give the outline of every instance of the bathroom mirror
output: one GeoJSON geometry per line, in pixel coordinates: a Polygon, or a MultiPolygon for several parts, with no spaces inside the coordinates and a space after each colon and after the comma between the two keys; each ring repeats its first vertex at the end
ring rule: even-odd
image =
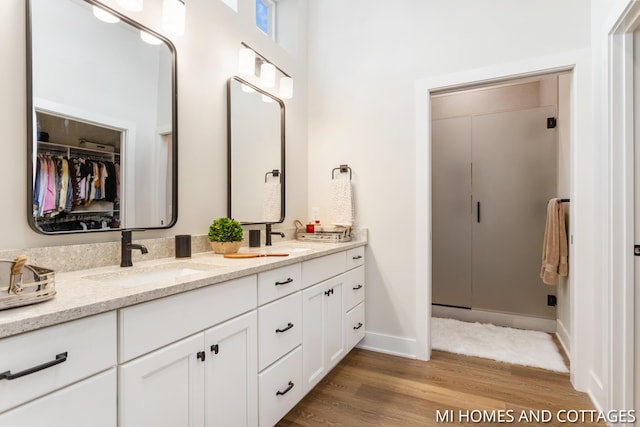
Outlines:
{"type": "Polygon", "coordinates": [[[29,176],[28,215],[31,228],[43,234],[114,230],[125,228],[167,228],[173,226],[177,217],[177,149],[176,68],[175,49],[168,40],[93,0],[27,0],[28,170],[29,176]],[[102,14],[104,19],[118,22],[106,22],[97,18],[102,14]]]}
{"type": "Polygon", "coordinates": [[[228,216],[246,224],[262,224],[283,222],[285,214],[285,109],[283,101],[238,77],[234,77],[228,80],[228,169],[229,173],[228,186],[228,216]]]}

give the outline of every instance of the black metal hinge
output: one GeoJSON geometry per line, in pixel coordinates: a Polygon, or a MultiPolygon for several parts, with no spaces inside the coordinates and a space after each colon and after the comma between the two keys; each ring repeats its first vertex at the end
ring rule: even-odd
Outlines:
{"type": "Polygon", "coordinates": [[[555,128],[557,125],[557,121],[555,117],[548,117],[547,120],[547,127],[548,129],[555,128]]]}
{"type": "Polygon", "coordinates": [[[634,256],[640,256],[640,245],[634,245],[634,256]]]}

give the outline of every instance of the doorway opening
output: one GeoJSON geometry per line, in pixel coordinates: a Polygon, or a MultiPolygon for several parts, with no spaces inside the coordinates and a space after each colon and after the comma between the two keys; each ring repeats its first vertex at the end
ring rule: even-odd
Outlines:
{"type": "MultiPolygon", "coordinates": [[[[556,334],[566,355],[570,355],[571,315],[570,277],[560,277],[556,286],[545,285],[540,278],[541,256],[548,200],[556,197],[566,200],[564,221],[569,224],[571,184],[570,110],[572,71],[560,71],[435,91],[430,93],[432,250],[431,254],[432,316],[556,334]]],[[[432,335],[432,343],[440,341],[432,335]]]]}

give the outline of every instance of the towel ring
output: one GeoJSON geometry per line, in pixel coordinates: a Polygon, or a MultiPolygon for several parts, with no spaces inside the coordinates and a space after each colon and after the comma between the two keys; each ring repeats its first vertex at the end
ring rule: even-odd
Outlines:
{"type": "MultiPolygon", "coordinates": [[[[279,177],[280,175],[280,174],[279,170],[275,169],[269,172],[265,173],[265,182],[266,184],[268,175],[272,175],[274,177],[279,177]]],[[[279,180],[280,182],[280,179],[279,180]]]]}
{"type": "Polygon", "coordinates": [[[349,179],[351,182],[352,178],[352,170],[348,165],[344,164],[343,164],[338,167],[339,168],[334,168],[332,171],[332,180],[335,179],[335,171],[338,170],[339,170],[340,173],[349,173],[349,179]]]}

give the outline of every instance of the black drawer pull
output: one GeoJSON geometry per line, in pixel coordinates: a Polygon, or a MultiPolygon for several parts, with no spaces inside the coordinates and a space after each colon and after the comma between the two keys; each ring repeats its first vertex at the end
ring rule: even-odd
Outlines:
{"type": "Polygon", "coordinates": [[[353,287],[353,290],[358,290],[362,288],[364,286],[361,284],[357,285],[359,286],[353,287]]]}
{"type": "Polygon", "coordinates": [[[284,395],[290,391],[294,386],[294,384],[291,380],[290,382],[289,380],[287,388],[283,391],[277,391],[276,394],[278,396],[284,395]]]}
{"type": "Polygon", "coordinates": [[[219,345],[217,344],[213,344],[215,345],[211,345],[210,350],[212,352],[215,354],[218,354],[219,352],[219,345]]]}
{"type": "Polygon", "coordinates": [[[282,282],[275,282],[275,286],[285,285],[290,283],[294,281],[293,280],[292,278],[288,278],[288,279],[282,282]]]}
{"type": "Polygon", "coordinates": [[[48,368],[57,365],[66,361],[68,356],[68,352],[66,352],[55,355],[55,360],[47,362],[37,366],[12,374],[11,375],[11,371],[7,371],[0,374],[0,380],[4,379],[9,380],[13,380],[48,368]]]}
{"type": "Polygon", "coordinates": [[[363,325],[360,321],[358,324],[358,325],[353,327],[354,330],[360,329],[363,325]]]}
{"type": "Polygon", "coordinates": [[[356,255],[358,256],[353,256],[352,259],[355,260],[361,259],[364,257],[361,255],[356,255]]]}
{"type": "Polygon", "coordinates": [[[275,332],[277,333],[281,333],[285,332],[294,327],[294,324],[290,322],[289,322],[287,326],[283,329],[276,329],[275,332]]]}
{"type": "Polygon", "coordinates": [[[201,351],[197,353],[196,358],[199,359],[204,362],[206,357],[206,353],[203,351],[201,351]]]}

